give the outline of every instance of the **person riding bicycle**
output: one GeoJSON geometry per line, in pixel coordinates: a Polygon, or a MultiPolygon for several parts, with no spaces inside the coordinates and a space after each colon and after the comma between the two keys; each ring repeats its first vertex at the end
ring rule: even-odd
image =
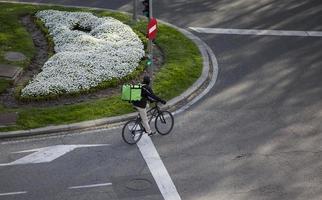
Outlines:
{"type": "Polygon", "coordinates": [[[149,85],[150,83],[150,77],[148,76],[144,76],[142,83],[141,100],[137,101],[133,101],[133,105],[138,111],[142,120],[142,124],[144,127],[146,132],[149,136],[154,134],[156,132],[152,132],[150,126],[148,122],[147,113],[147,105],[148,101],[151,102],[161,102],[162,104],[166,104],[166,101],[162,99],[154,94],[152,89],[149,85]]]}

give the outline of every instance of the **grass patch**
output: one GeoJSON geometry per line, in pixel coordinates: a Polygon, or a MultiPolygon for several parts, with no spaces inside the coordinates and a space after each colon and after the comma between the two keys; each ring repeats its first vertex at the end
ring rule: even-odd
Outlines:
{"type": "MultiPolygon", "coordinates": [[[[158,35],[155,41],[157,45],[161,47],[165,57],[165,63],[157,74],[153,83],[153,87],[155,91],[159,96],[168,100],[179,95],[183,92],[197,80],[201,74],[202,68],[202,59],[199,51],[195,44],[178,31],[165,25],[159,24],[158,29],[158,35]]],[[[51,125],[66,124],[76,122],[126,114],[134,111],[130,104],[121,100],[119,95],[92,101],[84,103],[80,103],[72,105],[57,106],[48,108],[32,108],[10,109],[0,107],[0,112],[18,112],[19,116],[17,126],[8,128],[0,128],[0,131],[7,131],[21,129],[25,129],[41,127],[51,125]]],[[[53,9],[69,11],[89,11],[99,16],[111,16],[131,26],[133,29],[146,44],[145,36],[147,21],[142,21],[137,23],[133,23],[130,16],[124,14],[90,9],[68,8],[56,6],[52,7],[46,6],[39,6],[4,3],[0,3],[0,27],[5,19],[2,15],[10,15],[15,17],[10,22],[16,24],[21,14],[34,13],[38,10],[49,9],[53,9]]],[[[0,43],[1,48],[12,43],[8,41],[9,34],[7,34],[0,43]]],[[[102,83],[101,87],[111,84],[113,86],[121,83],[114,80],[112,82],[102,83]]],[[[30,39],[30,35],[23,35],[26,37],[30,39]]],[[[34,48],[32,46],[28,46],[29,50],[34,48]]],[[[134,77],[130,77],[124,81],[129,80],[134,77]]],[[[137,77],[137,74],[132,75],[137,77]]]]}
{"type": "MultiPolygon", "coordinates": [[[[162,24],[158,24],[158,34],[155,42],[162,50],[164,54],[165,58],[165,64],[157,74],[153,83],[153,88],[157,94],[166,99],[170,99],[177,96],[183,92],[197,80],[200,76],[202,72],[202,58],[199,51],[197,46],[189,39],[185,37],[182,33],[168,26],[162,24]]],[[[147,22],[140,22],[132,26],[137,30],[144,32],[146,31],[147,22]]]]}
{"type": "Polygon", "coordinates": [[[70,123],[88,120],[119,115],[131,112],[133,112],[132,108],[129,104],[125,102],[120,100],[119,96],[114,96],[109,98],[86,102],[73,105],[63,106],[58,106],[51,108],[37,109],[35,108],[22,110],[20,111],[18,124],[24,127],[33,128],[39,127],[45,124],[54,125],[70,123]],[[29,114],[32,113],[32,115],[29,114]]]}
{"type": "Polygon", "coordinates": [[[154,88],[156,92],[162,94],[164,98],[169,99],[174,97],[180,94],[186,90],[190,86],[199,78],[202,72],[202,59],[199,51],[197,47],[193,42],[182,35],[181,33],[174,29],[164,25],[159,25],[158,29],[160,33],[159,36],[156,40],[157,45],[159,45],[164,52],[166,61],[164,66],[156,76],[154,84],[154,88]]]}
{"type": "Polygon", "coordinates": [[[20,21],[20,17],[25,15],[31,12],[35,8],[32,6],[18,6],[13,8],[11,4],[1,4],[0,9],[0,25],[1,29],[0,36],[0,63],[10,64],[14,64],[20,66],[24,68],[28,65],[35,52],[35,48],[34,48],[32,40],[29,34],[26,30],[22,25],[20,21]],[[6,51],[15,51],[23,53],[28,58],[22,62],[14,62],[6,61],[3,56],[6,51]]]}

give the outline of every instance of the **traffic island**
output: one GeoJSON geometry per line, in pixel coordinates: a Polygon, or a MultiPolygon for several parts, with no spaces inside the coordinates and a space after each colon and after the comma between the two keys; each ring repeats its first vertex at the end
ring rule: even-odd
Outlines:
{"type": "MultiPolygon", "coordinates": [[[[85,93],[80,93],[65,97],[61,96],[55,97],[59,100],[64,98],[71,99],[68,106],[60,103],[49,106],[45,104],[50,100],[42,99],[38,99],[27,102],[19,102],[13,107],[5,105],[5,101],[2,101],[0,107],[0,113],[20,112],[15,126],[8,128],[1,128],[2,134],[8,131],[31,129],[49,126],[68,126],[68,124],[91,120],[95,121],[94,125],[101,125],[104,123],[113,122],[113,120],[101,120],[99,119],[111,117],[117,121],[119,117],[128,114],[129,118],[134,110],[128,102],[121,101],[119,87],[123,83],[113,80],[107,88],[96,88],[85,93]],[[114,88],[115,92],[103,97],[96,98],[94,95],[109,88],[114,88]],[[87,99],[83,97],[86,95],[94,97],[87,99]],[[73,101],[73,99],[83,99],[83,101],[73,101]]],[[[155,74],[153,87],[156,93],[168,100],[172,99],[187,90],[200,77],[202,69],[202,58],[199,50],[195,43],[177,30],[165,24],[159,23],[158,28],[158,36],[155,41],[155,45],[160,49],[159,53],[162,57],[156,57],[155,62],[163,60],[155,74]]],[[[126,24],[130,25],[134,31],[144,37],[146,30],[147,20],[142,20],[134,24],[129,15],[103,10],[99,10],[61,7],[57,6],[41,6],[17,4],[5,3],[0,3],[1,19],[7,18],[20,20],[19,16],[32,15],[39,10],[49,9],[91,12],[98,16],[110,16],[119,20],[126,24]],[[10,9],[10,13],[5,11],[10,9]]],[[[142,75],[142,71],[122,82],[139,81],[142,75]]],[[[142,66],[145,67],[146,60],[142,60],[142,66]]],[[[31,60],[33,56],[30,57],[26,56],[31,60]]],[[[20,89],[15,88],[16,91],[20,89]]]]}

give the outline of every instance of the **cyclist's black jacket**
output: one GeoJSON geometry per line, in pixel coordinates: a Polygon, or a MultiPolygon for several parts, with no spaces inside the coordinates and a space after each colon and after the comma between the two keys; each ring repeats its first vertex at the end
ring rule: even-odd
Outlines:
{"type": "Polygon", "coordinates": [[[134,106],[142,108],[146,108],[147,102],[147,101],[154,102],[158,101],[159,102],[163,102],[163,100],[154,94],[150,86],[148,85],[144,85],[142,86],[141,97],[142,97],[141,100],[132,102],[134,106]]]}

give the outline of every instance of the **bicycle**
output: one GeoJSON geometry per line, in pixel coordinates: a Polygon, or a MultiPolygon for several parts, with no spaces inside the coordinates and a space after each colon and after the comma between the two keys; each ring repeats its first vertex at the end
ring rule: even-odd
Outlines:
{"type": "MultiPolygon", "coordinates": [[[[157,132],[161,135],[166,135],[170,133],[172,129],[174,124],[174,120],[173,116],[170,112],[165,110],[161,110],[159,106],[157,101],[154,106],[150,109],[147,112],[149,120],[149,125],[154,118],[155,127],[157,132]]],[[[122,137],[125,142],[132,145],[137,143],[141,138],[143,134],[145,131],[145,129],[142,124],[142,120],[139,114],[138,114],[136,118],[129,121],[123,126],[122,133],[122,137]]]]}

